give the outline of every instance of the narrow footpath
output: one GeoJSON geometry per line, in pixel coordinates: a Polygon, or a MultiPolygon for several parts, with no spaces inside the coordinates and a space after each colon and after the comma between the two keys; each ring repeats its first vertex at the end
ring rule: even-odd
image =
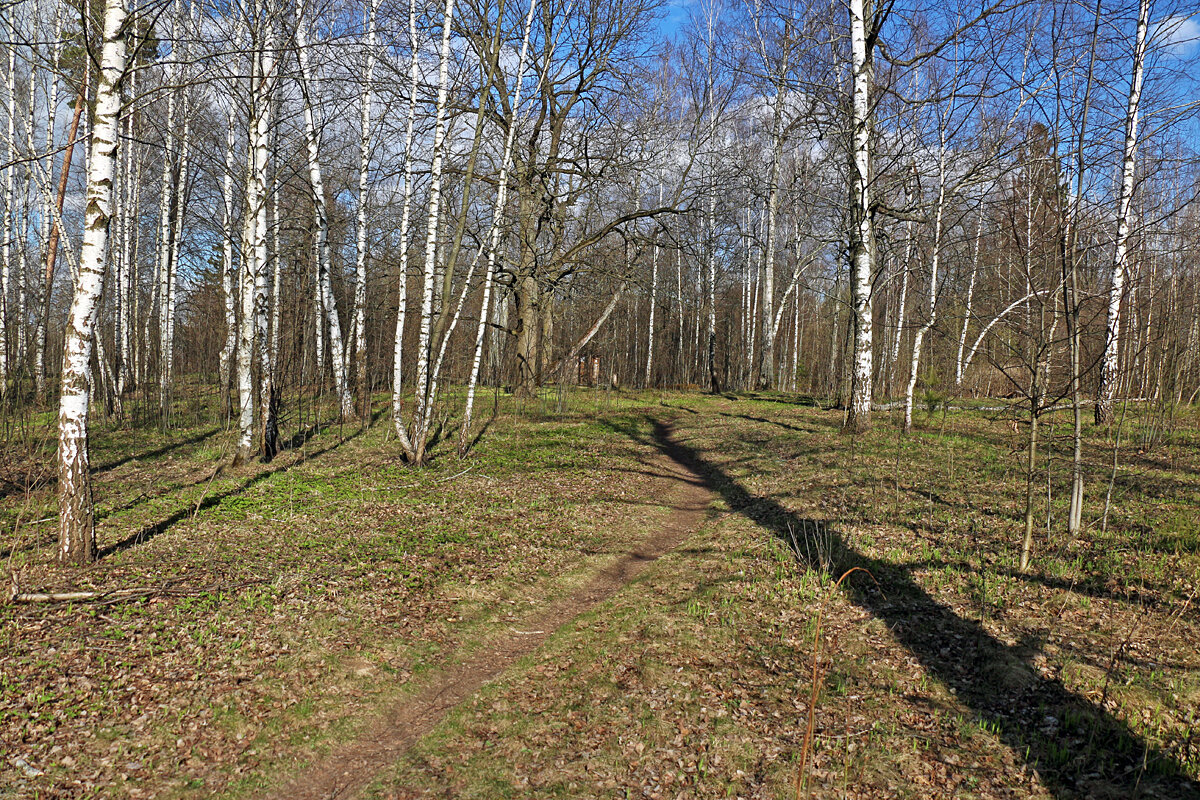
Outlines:
{"type": "Polygon", "coordinates": [[[292,777],[271,796],[280,800],[318,800],[354,798],[377,776],[429,732],[454,708],[469,699],[482,687],[500,677],[519,660],[535,651],[558,629],[602,603],[636,578],[648,565],[676,547],[701,525],[713,495],[702,478],[684,460],[658,453],[647,466],[655,471],[664,486],[660,496],[671,512],[636,544],[597,571],[581,588],[509,625],[459,659],[451,654],[446,666],[425,677],[417,690],[383,711],[359,739],[337,746],[328,756],[292,777]]]}

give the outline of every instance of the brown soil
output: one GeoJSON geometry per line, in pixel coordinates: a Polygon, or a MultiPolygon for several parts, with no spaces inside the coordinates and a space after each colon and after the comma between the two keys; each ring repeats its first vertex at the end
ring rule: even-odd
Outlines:
{"type": "Polygon", "coordinates": [[[713,495],[702,478],[678,453],[666,453],[648,464],[664,483],[663,502],[672,510],[662,524],[597,572],[584,585],[567,596],[535,611],[460,659],[451,654],[445,667],[427,677],[420,688],[385,711],[360,739],[338,746],[329,756],[296,775],[272,795],[281,800],[315,800],[352,797],[432,729],[452,710],[524,657],[536,651],[556,630],[609,598],[638,576],[648,564],[679,545],[702,521],[713,495]]]}

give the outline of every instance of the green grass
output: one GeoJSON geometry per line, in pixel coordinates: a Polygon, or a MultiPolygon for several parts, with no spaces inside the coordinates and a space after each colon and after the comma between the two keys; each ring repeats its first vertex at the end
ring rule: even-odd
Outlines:
{"type": "MultiPolygon", "coordinates": [[[[1129,409],[1106,531],[1099,530],[1116,437],[1087,425],[1085,531],[1073,539],[1064,530],[1070,462],[1067,417],[1051,418],[1040,459],[1034,571],[1016,572],[1024,497],[1023,436],[981,402],[918,419],[913,435],[897,435],[898,414],[882,412],[866,436],[840,436],[841,413],[787,394],[702,395],[550,390],[532,401],[500,396],[498,416],[465,462],[444,442],[428,470],[406,468],[383,419],[365,433],[331,425],[272,464],[214,471],[229,455],[233,435],[204,421],[170,431],[98,426],[93,444],[101,545],[113,545],[140,531],[156,532],[82,573],[53,565],[53,524],[54,496],[45,480],[0,500],[0,525],[19,528],[9,563],[26,589],[174,585],[185,593],[114,605],[0,609],[0,719],[7,750],[47,769],[46,785],[75,774],[97,775],[93,793],[120,796],[124,785],[151,787],[158,796],[255,796],[292,769],[356,735],[377,705],[398,700],[451,653],[472,653],[504,626],[504,612],[559,597],[666,511],[643,471],[655,449],[653,418],[673,420],[674,436],[710,465],[718,490],[710,523],[628,589],[579,619],[463,707],[379,782],[378,793],[413,787],[464,797],[574,797],[653,785],[703,796],[788,793],[799,754],[818,613],[823,613],[824,661],[809,784],[822,798],[870,791],[887,796],[930,796],[923,780],[962,776],[961,795],[1047,793],[1022,777],[1033,761],[1051,780],[1145,744],[1165,755],[1148,763],[1148,781],[1177,770],[1196,777],[1200,756],[1189,738],[1200,708],[1194,587],[1200,583],[1200,435],[1194,410],[1129,409]],[[1000,688],[1051,680],[1129,728],[1129,737],[1069,704],[1048,734],[980,708],[957,692],[939,653],[913,655],[867,595],[870,580],[858,574],[835,593],[831,570],[848,549],[871,562],[889,599],[917,589],[1003,646],[1004,657],[971,669],[1000,688]],[[781,533],[789,523],[804,547],[799,560],[781,533]]],[[[9,461],[37,465],[52,445],[31,435],[9,461]]],[[[492,411],[490,392],[479,399],[484,420],[492,411]]]]}

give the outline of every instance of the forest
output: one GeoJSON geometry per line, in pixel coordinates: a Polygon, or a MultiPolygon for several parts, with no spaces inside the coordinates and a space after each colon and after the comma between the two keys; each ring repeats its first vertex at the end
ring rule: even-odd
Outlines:
{"type": "Polygon", "coordinates": [[[1200,13],[1176,0],[390,0],[15,0],[0,7],[0,558],[0,797],[1200,797],[1200,13]]]}

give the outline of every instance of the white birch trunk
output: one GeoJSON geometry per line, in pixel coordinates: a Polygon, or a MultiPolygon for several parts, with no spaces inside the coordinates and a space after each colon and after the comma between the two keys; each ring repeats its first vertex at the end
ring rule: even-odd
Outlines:
{"type": "Polygon", "coordinates": [[[319,156],[319,145],[310,93],[314,86],[307,43],[306,26],[303,3],[296,5],[297,22],[295,35],[297,52],[301,70],[304,124],[307,147],[308,165],[316,227],[317,250],[318,286],[329,327],[329,354],[333,370],[335,391],[339,401],[339,414],[344,420],[353,414],[353,404],[347,378],[347,366],[341,326],[332,290],[331,263],[329,247],[329,223],[324,194],[324,186],[319,156]]]}
{"type": "Polygon", "coordinates": [[[852,137],[850,175],[850,277],[854,331],[851,395],[846,424],[848,430],[859,432],[869,429],[872,397],[872,308],[871,283],[874,258],[874,240],[870,194],[871,168],[871,123],[870,88],[872,80],[872,59],[867,47],[867,32],[869,25],[864,0],[849,0],[852,64],[852,137]]]}
{"type": "Polygon", "coordinates": [[[516,130],[518,125],[521,94],[530,34],[537,0],[530,0],[530,8],[526,19],[523,40],[519,57],[512,103],[512,118],[509,122],[498,180],[497,195],[489,236],[486,269],[484,276],[483,293],[465,405],[463,422],[460,430],[459,447],[460,456],[466,453],[471,426],[475,394],[479,375],[493,284],[497,278],[497,268],[500,242],[501,222],[506,211],[509,175],[516,130]]]}
{"type": "Polygon", "coordinates": [[[125,9],[122,0],[106,0],[100,73],[97,88],[87,180],[84,233],[74,295],[66,328],[59,414],[58,463],[59,491],[59,561],[84,565],[95,558],[96,548],[87,437],[90,390],[90,365],[95,325],[104,281],[107,240],[112,208],[112,196],[120,103],[119,83],[126,68],[125,9]]]}
{"type": "Polygon", "coordinates": [[[957,391],[961,391],[964,372],[964,351],[973,310],[973,298],[977,280],[983,219],[983,210],[981,202],[980,214],[977,224],[973,249],[971,274],[967,293],[963,323],[960,333],[956,358],[955,387],[957,391]]]}
{"type": "Polygon", "coordinates": [[[234,127],[234,114],[231,107],[227,119],[226,143],[222,184],[222,240],[221,268],[226,334],[225,342],[220,354],[220,375],[223,409],[228,409],[232,389],[238,337],[235,288],[236,276],[234,264],[235,234],[233,229],[234,219],[234,171],[236,167],[236,139],[234,127]]]}
{"type": "Polygon", "coordinates": [[[368,181],[369,177],[372,107],[372,86],[376,55],[376,16],[379,0],[368,0],[366,14],[367,41],[360,99],[359,175],[356,224],[356,279],[354,299],[354,336],[355,350],[354,357],[359,399],[359,413],[364,425],[369,422],[370,414],[369,385],[367,371],[367,351],[365,317],[367,270],[368,181]]]}
{"type": "MultiPolygon", "coordinates": [[[[178,168],[173,186],[175,195],[170,247],[167,300],[165,345],[162,356],[164,360],[161,410],[162,424],[166,425],[169,421],[171,402],[171,386],[173,378],[176,307],[178,280],[178,268],[186,209],[189,173],[190,110],[187,98],[185,93],[181,98],[181,110],[184,122],[178,142],[178,168]]],[[[188,59],[188,49],[185,44],[183,58],[188,59]]]]}
{"type": "Polygon", "coordinates": [[[268,207],[265,195],[258,211],[258,219],[255,226],[255,259],[258,265],[258,274],[255,284],[255,323],[260,344],[259,353],[259,432],[263,461],[270,462],[278,451],[278,435],[276,413],[276,347],[275,338],[278,328],[278,303],[274,302],[278,290],[280,277],[278,256],[279,162],[279,129],[272,124],[273,111],[278,102],[273,91],[275,63],[273,52],[274,29],[268,31],[263,62],[264,75],[272,82],[272,89],[266,93],[264,100],[266,122],[261,135],[267,138],[270,157],[275,164],[276,175],[268,190],[266,165],[263,166],[262,184],[271,198],[272,218],[268,220],[268,207]],[[268,249],[268,231],[275,246],[268,249]]]}
{"type": "Polygon", "coordinates": [[[1120,192],[1118,204],[1116,241],[1108,303],[1105,345],[1101,366],[1100,384],[1095,409],[1096,424],[1109,424],[1112,419],[1119,364],[1121,320],[1120,311],[1128,266],[1128,247],[1132,218],[1132,201],[1135,185],[1135,165],[1138,142],[1139,108],[1143,82],[1150,0],[1140,0],[1133,58],[1133,71],[1127,105],[1120,192]]]}
{"type": "MultiPolygon", "coordinates": [[[[782,78],[776,87],[772,128],[772,156],[768,182],[768,200],[765,250],[763,264],[762,309],[762,337],[758,385],[759,389],[772,389],[775,383],[774,344],[776,331],[773,324],[774,316],[775,291],[774,282],[776,243],[776,232],[779,203],[779,174],[784,141],[783,122],[783,107],[786,100],[782,78]]],[[[789,45],[784,42],[785,57],[780,76],[788,70],[786,54],[789,45]]]]}
{"type": "Polygon", "coordinates": [[[912,271],[912,222],[910,218],[905,224],[905,235],[904,264],[901,264],[900,289],[900,295],[896,301],[895,321],[894,330],[895,335],[892,341],[892,352],[888,356],[888,392],[895,392],[895,376],[896,366],[900,361],[900,341],[904,337],[905,315],[905,307],[908,301],[908,277],[912,271]]]}
{"type": "Polygon", "coordinates": [[[989,331],[1002,319],[1009,313],[1038,294],[1040,292],[1032,292],[1013,302],[1002,311],[994,318],[982,329],[971,347],[967,352],[966,356],[963,362],[963,370],[968,369],[980,345],[983,341],[989,331]]]}
{"type": "Polygon", "coordinates": [[[261,27],[256,33],[250,76],[250,115],[248,131],[247,165],[240,279],[241,315],[237,358],[239,390],[239,439],[235,463],[243,463],[251,458],[256,450],[254,370],[260,348],[265,346],[265,258],[267,171],[269,141],[271,81],[275,56],[267,52],[271,37],[261,27]]]}
{"type": "Polygon", "coordinates": [[[46,279],[42,283],[41,309],[37,315],[34,334],[34,371],[35,391],[38,397],[44,397],[46,386],[45,352],[53,285],[52,276],[52,265],[49,254],[56,230],[55,223],[57,207],[50,179],[53,175],[55,137],[62,44],[62,4],[55,3],[54,8],[54,39],[51,58],[53,74],[50,80],[44,159],[49,166],[47,184],[44,188],[42,212],[44,265],[48,267],[46,279]]]}
{"type": "MultiPolygon", "coordinates": [[[[751,270],[750,283],[748,298],[749,308],[749,319],[747,345],[747,358],[750,363],[751,378],[753,378],[753,372],[758,362],[755,356],[757,343],[758,343],[760,296],[762,290],[764,262],[760,260],[757,265],[757,269],[751,270]]],[[[762,218],[760,220],[760,229],[765,229],[762,218]]]]}
{"type": "Polygon", "coordinates": [[[168,95],[165,136],[160,185],[159,234],[156,266],[158,307],[160,425],[165,428],[169,409],[170,355],[172,348],[170,321],[174,311],[171,305],[173,267],[171,261],[173,252],[172,239],[175,230],[172,217],[172,203],[178,200],[173,181],[176,165],[176,141],[177,91],[174,87],[178,80],[180,26],[182,21],[181,0],[174,0],[171,25],[173,44],[165,79],[168,95]]]}
{"type": "Polygon", "coordinates": [[[747,383],[750,370],[752,365],[749,356],[748,342],[749,338],[749,296],[750,274],[752,269],[753,260],[751,241],[750,213],[748,208],[743,211],[746,222],[746,229],[743,235],[743,248],[745,252],[745,261],[743,266],[740,296],[740,333],[743,355],[743,383],[747,383]]]}
{"type": "MultiPolygon", "coordinates": [[[[282,223],[280,209],[283,182],[280,176],[279,135],[280,128],[276,124],[272,129],[274,140],[272,151],[276,164],[274,180],[272,185],[271,238],[270,254],[272,281],[270,300],[270,346],[268,363],[270,367],[272,387],[278,378],[280,348],[282,327],[282,279],[284,264],[281,246],[281,235],[282,223]]],[[[281,117],[281,104],[277,98],[275,115],[281,117]]]]}
{"type": "MultiPolygon", "coordinates": [[[[655,342],[655,316],[657,301],[658,277],[659,246],[656,238],[652,251],[652,265],[651,288],[648,317],[647,351],[644,380],[644,388],[650,388],[652,383],[653,359],[655,342]]],[[[660,174],[659,189],[659,208],[663,205],[663,183],[660,174]]]]}
{"type": "Polygon", "coordinates": [[[444,12],[439,68],[439,86],[435,113],[433,151],[430,172],[429,207],[423,269],[423,288],[416,377],[415,415],[412,440],[416,464],[425,463],[428,433],[432,419],[433,396],[430,391],[433,377],[430,373],[431,337],[434,312],[433,308],[442,192],[442,172],[446,134],[446,110],[449,94],[448,82],[452,25],[455,0],[447,0],[444,12]]]}
{"type": "Polygon", "coordinates": [[[800,362],[801,328],[800,295],[798,290],[793,300],[794,308],[793,335],[793,341],[791,365],[791,377],[790,386],[792,392],[798,392],[798,371],[800,362]]]}
{"type": "Polygon", "coordinates": [[[403,338],[406,318],[411,214],[413,191],[413,143],[419,75],[419,57],[415,4],[409,3],[409,33],[410,37],[409,102],[406,126],[404,187],[400,229],[400,257],[397,319],[393,351],[393,389],[392,393],[393,427],[407,458],[411,461],[417,458],[403,417],[402,399],[403,351],[403,338]]]}
{"type": "Polygon", "coordinates": [[[325,369],[327,349],[327,335],[326,331],[327,319],[323,294],[323,285],[317,243],[314,236],[312,251],[312,259],[314,267],[312,288],[314,313],[315,382],[318,394],[322,394],[324,390],[325,369]]]}
{"type": "Polygon", "coordinates": [[[936,323],[937,313],[937,301],[941,243],[946,189],[946,146],[944,140],[940,148],[938,193],[936,202],[932,248],[930,263],[929,292],[929,302],[926,321],[918,330],[914,339],[909,378],[905,395],[903,428],[905,432],[911,431],[914,390],[918,379],[920,356],[924,338],[936,323]]]}
{"type": "MultiPolygon", "coordinates": [[[[25,119],[26,139],[26,151],[25,156],[28,160],[24,169],[24,186],[22,192],[24,213],[21,236],[20,261],[18,276],[16,317],[17,349],[16,360],[20,370],[24,371],[27,354],[27,341],[29,332],[28,319],[29,253],[28,239],[31,232],[34,201],[33,186],[34,172],[38,165],[35,160],[38,152],[35,144],[36,70],[30,66],[27,82],[27,102],[25,119]]],[[[32,44],[31,64],[33,58],[40,58],[40,49],[36,44],[32,44]]],[[[31,43],[36,41],[36,30],[26,35],[31,43]]]]}
{"type": "Polygon", "coordinates": [[[685,364],[685,343],[686,339],[685,316],[685,307],[682,274],[682,249],[678,249],[676,261],[678,328],[677,358],[679,371],[678,380],[682,383],[687,383],[687,372],[685,364]]]}
{"type": "MultiPolygon", "coordinates": [[[[139,192],[140,161],[134,162],[136,147],[133,143],[133,114],[131,109],[126,124],[126,140],[130,142],[123,155],[124,198],[119,211],[119,230],[121,247],[118,261],[119,267],[119,284],[118,353],[120,367],[118,377],[118,393],[125,393],[133,383],[133,342],[132,327],[137,321],[132,315],[132,298],[137,289],[137,267],[133,244],[139,192]]],[[[137,98],[137,71],[130,76],[130,98],[137,98]]]]}
{"type": "Polygon", "coordinates": [[[708,222],[710,243],[708,248],[707,267],[708,308],[707,321],[707,361],[710,391],[715,394],[719,392],[721,387],[717,373],[716,360],[716,260],[715,227],[715,195],[710,195],[708,222]]]}
{"type": "Polygon", "coordinates": [[[0,247],[0,397],[7,395],[9,368],[9,333],[12,329],[9,311],[11,272],[12,244],[16,238],[16,226],[14,181],[16,97],[16,34],[14,17],[16,9],[14,5],[8,7],[5,23],[9,40],[5,93],[7,117],[6,166],[4,172],[4,220],[3,241],[0,247]]]}
{"type": "MultiPolygon", "coordinates": [[[[716,365],[716,295],[715,186],[709,186],[708,214],[706,222],[708,239],[707,266],[708,311],[707,320],[707,366],[709,374],[709,390],[715,394],[721,390],[716,365]]],[[[706,9],[707,41],[707,88],[709,113],[710,115],[708,136],[710,146],[716,147],[716,124],[715,81],[713,73],[713,63],[715,59],[714,42],[717,9],[713,6],[706,9]]],[[[710,183],[712,169],[715,164],[710,164],[710,183]]],[[[697,338],[699,325],[697,320],[697,338]]]]}

